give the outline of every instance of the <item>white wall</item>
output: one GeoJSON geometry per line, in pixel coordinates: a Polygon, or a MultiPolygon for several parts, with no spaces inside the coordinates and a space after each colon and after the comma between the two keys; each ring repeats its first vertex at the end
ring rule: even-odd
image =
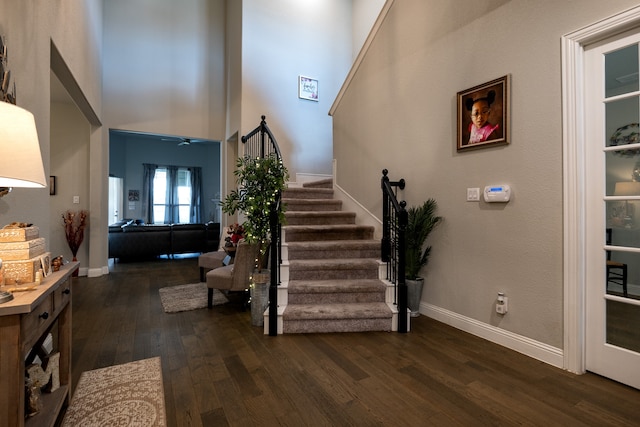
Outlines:
{"type": "Polygon", "coordinates": [[[373,212],[381,214],[379,182],[382,169],[387,168],[393,181],[404,177],[408,185],[401,195],[411,206],[434,196],[445,221],[430,239],[432,250],[422,301],[449,312],[559,348],[563,347],[562,195],[562,138],[560,36],[635,5],[633,1],[602,2],[595,0],[573,1],[459,0],[396,0],[334,114],[334,151],[337,162],[337,183],[373,212]],[[511,145],[460,153],[456,149],[456,93],[508,74],[512,75],[511,145]],[[511,185],[515,195],[507,205],[466,202],[466,188],[505,183],[511,185]],[[509,298],[509,313],[502,318],[495,314],[494,303],[498,291],[504,291],[509,298]]]}
{"type": "Polygon", "coordinates": [[[351,2],[342,0],[307,1],[303,2],[292,0],[244,0],[242,14],[242,111],[240,135],[247,133],[259,124],[261,115],[266,115],[268,125],[273,132],[282,151],[285,163],[292,177],[297,172],[330,174],[332,169],[332,123],[328,111],[352,63],[351,2]],[[298,99],[298,78],[299,74],[319,80],[319,102],[298,99]]]}
{"type": "Polygon", "coordinates": [[[372,27],[385,3],[385,0],[352,0],[353,9],[352,14],[352,57],[355,59],[359,53],[361,48],[370,32],[372,27]]]}
{"type": "Polygon", "coordinates": [[[187,0],[178,2],[173,0],[110,0],[104,2],[104,78],[103,82],[104,100],[104,126],[110,128],[218,140],[224,140],[226,101],[224,51],[225,11],[224,0],[187,0]]]}

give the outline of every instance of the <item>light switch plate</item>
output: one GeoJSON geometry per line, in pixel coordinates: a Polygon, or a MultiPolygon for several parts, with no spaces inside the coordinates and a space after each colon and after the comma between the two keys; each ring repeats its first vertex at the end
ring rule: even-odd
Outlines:
{"type": "Polygon", "coordinates": [[[467,188],[467,201],[479,201],[480,199],[480,188],[467,188]]]}

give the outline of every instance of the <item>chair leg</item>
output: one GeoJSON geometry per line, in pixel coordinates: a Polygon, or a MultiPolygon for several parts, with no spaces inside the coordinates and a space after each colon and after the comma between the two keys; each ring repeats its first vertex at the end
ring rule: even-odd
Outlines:
{"type": "Polygon", "coordinates": [[[207,300],[208,304],[208,307],[210,310],[213,306],[213,288],[208,288],[207,300]]]}
{"type": "Polygon", "coordinates": [[[205,271],[204,267],[200,267],[200,282],[204,282],[206,281],[205,276],[205,271]]]}
{"type": "Polygon", "coordinates": [[[628,297],[627,284],[627,265],[625,264],[622,269],[623,271],[623,277],[622,281],[623,287],[623,293],[624,297],[628,297]]]}

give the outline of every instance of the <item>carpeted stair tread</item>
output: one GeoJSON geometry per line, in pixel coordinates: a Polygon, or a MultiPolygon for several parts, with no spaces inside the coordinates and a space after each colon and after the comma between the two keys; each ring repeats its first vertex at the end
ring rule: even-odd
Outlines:
{"type": "Polygon", "coordinates": [[[286,212],[299,211],[339,211],[342,207],[342,201],[334,199],[307,199],[287,198],[283,197],[282,201],[286,206],[286,212]]]}
{"type": "Polygon", "coordinates": [[[311,241],[291,242],[287,244],[288,252],[288,256],[290,260],[308,259],[356,258],[372,258],[376,259],[380,257],[381,243],[377,240],[336,240],[332,241],[311,241]]]}
{"type": "Polygon", "coordinates": [[[391,331],[394,313],[386,301],[388,286],[380,277],[380,240],[374,240],[374,227],[356,224],[356,213],[342,211],[342,201],[334,199],[333,179],[322,179],[286,189],[281,196],[286,208],[287,223],[283,227],[283,251],[288,270],[286,287],[288,295],[287,304],[284,308],[282,320],[282,333],[316,333],[339,332],[391,331]]]}
{"type": "Polygon", "coordinates": [[[331,240],[338,240],[373,239],[374,227],[370,226],[353,224],[344,224],[342,225],[288,225],[283,227],[284,235],[284,241],[289,242],[331,240]]]}
{"type": "Polygon", "coordinates": [[[386,285],[378,279],[355,279],[353,280],[295,280],[289,281],[288,288],[289,294],[302,293],[324,294],[327,293],[352,293],[356,292],[367,293],[384,293],[386,289],[386,285]]]}
{"type": "Polygon", "coordinates": [[[344,270],[356,268],[373,268],[377,270],[379,265],[378,261],[374,259],[340,259],[315,259],[293,260],[289,260],[289,270],[293,271],[301,269],[312,269],[316,270],[321,269],[327,269],[344,270]]]}
{"type": "Polygon", "coordinates": [[[333,211],[289,211],[285,213],[287,225],[328,225],[351,224],[355,224],[356,215],[355,212],[333,211]]]}
{"type": "Polygon", "coordinates": [[[327,179],[315,180],[317,181],[307,182],[303,183],[303,187],[309,188],[333,188],[333,179],[331,178],[325,178],[327,179]]]}
{"type": "Polygon", "coordinates": [[[317,320],[340,319],[390,319],[393,314],[391,310],[387,304],[383,302],[376,302],[374,303],[359,303],[337,304],[300,304],[288,305],[284,311],[283,316],[284,320],[317,320]]]}

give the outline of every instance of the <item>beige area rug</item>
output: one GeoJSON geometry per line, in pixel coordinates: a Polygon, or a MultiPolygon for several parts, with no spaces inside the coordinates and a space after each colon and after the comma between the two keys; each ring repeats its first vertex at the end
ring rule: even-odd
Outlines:
{"type": "Polygon", "coordinates": [[[156,357],[89,371],[82,373],[70,404],[63,421],[63,426],[166,426],[166,417],[161,366],[160,358],[156,357]]]}
{"type": "MultiPolygon", "coordinates": [[[[207,307],[207,297],[208,289],[205,282],[167,287],[159,289],[161,301],[163,308],[166,313],[172,313],[199,309],[207,307]]],[[[213,305],[219,305],[228,302],[227,297],[218,290],[214,290],[213,299],[213,305]]]]}

